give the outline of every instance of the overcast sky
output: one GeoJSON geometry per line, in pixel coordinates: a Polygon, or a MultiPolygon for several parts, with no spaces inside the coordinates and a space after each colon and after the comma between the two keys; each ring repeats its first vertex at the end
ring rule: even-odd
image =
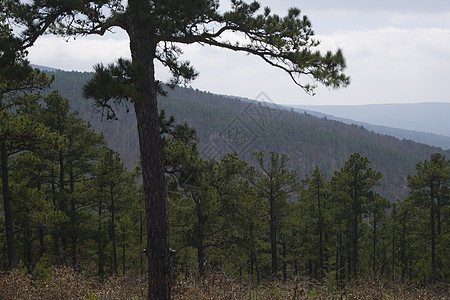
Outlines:
{"type": "MultiPolygon", "coordinates": [[[[273,12],[284,16],[289,7],[297,7],[310,18],[317,39],[321,41],[320,49],[329,50],[342,49],[347,62],[346,74],[351,77],[351,85],[345,89],[333,90],[318,88],[316,96],[308,96],[290,80],[288,75],[267,65],[259,58],[215,48],[198,46],[185,47],[183,58],[191,61],[201,75],[191,83],[192,87],[215,93],[255,98],[263,91],[273,102],[283,104],[297,104],[308,105],[431,102],[450,102],[450,0],[381,0],[377,1],[339,0],[260,0],[261,5],[271,7],[273,12]]],[[[68,40],[50,36],[41,37],[29,51],[29,58],[32,63],[66,70],[91,71],[94,64],[101,62],[106,64],[112,62],[119,57],[129,57],[129,42],[125,33],[119,32],[102,37],[79,38],[68,40]]],[[[166,80],[166,72],[160,66],[157,72],[159,79],[166,80]]],[[[229,5],[229,1],[220,0],[224,10],[229,5]]]]}

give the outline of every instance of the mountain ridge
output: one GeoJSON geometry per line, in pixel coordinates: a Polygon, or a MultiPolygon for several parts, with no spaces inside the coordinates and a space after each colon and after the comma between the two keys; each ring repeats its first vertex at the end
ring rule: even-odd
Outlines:
{"type": "MultiPolygon", "coordinates": [[[[328,178],[332,176],[333,172],[339,169],[352,153],[358,152],[372,160],[372,167],[380,171],[385,175],[378,191],[391,200],[404,197],[407,193],[406,176],[415,172],[415,165],[437,151],[450,157],[450,151],[444,151],[440,148],[434,147],[371,132],[360,125],[348,125],[340,121],[328,120],[269,103],[254,101],[242,101],[235,97],[228,97],[192,89],[177,87],[173,90],[168,90],[168,96],[159,98],[159,108],[165,110],[167,116],[174,116],[177,123],[186,123],[196,130],[199,141],[199,149],[204,157],[218,159],[226,153],[237,152],[241,158],[254,163],[252,153],[256,151],[284,153],[289,157],[289,168],[296,170],[300,178],[304,178],[315,166],[319,166],[328,178]]],[[[111,148],[119,152],[125,165],[129,168],[138,163],[139,151],[135,118],[132,107],[119,109],[117,121],[102,121],[101,116],[92,109],[93,101],[82,97],[82,86],[91,77],[93,73],[55,71],[55,80],[51,88],[59,91],[62,96],[69,99],[72,109],[78,111],[83,118],[90,122],[96,131],[103,132],[111,148]]]]}
{"type": "Polygon", "coordinates": [[[450,113],[450,103],[444,102],[419,102],[417,103],[390,103],[372,104],[350,105],[291,105],[291,107],[318,112],[339,118],[350,119],[356,122],[363,122],[369,124],[407,130],[432,133],[443,136],[450,137],[450,118],[447,117],[450,113]]]}
{"type": "Polygon", "coordinates": [[[378,125],[370,124],[366,122],[356,121],[352,119],[345,118],[312,110],[302,108],[298,108],[301,106],[290,106],[300,113],[307,113],[316,116],[320,118],[325,118],[342,122],[350,125],[354,124],[356,125],[360,125],[373,132],[385,135],[389,135],[400,139],[413,140],[413,141],[433,146],[439,147],[445,150],[450,150],[450,136],[447,136],[430,132],[426,132],[418,130],[414,130],[398,128],[382,125],[378,125]]]}

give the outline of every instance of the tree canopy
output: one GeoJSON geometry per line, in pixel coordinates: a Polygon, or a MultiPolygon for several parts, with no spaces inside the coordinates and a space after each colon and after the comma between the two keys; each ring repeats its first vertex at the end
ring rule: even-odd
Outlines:
{"type": "Polygon", "coordinates": [[[314,49],[318,44],[308,18],[300,15],[300,9],[291,8],[285,18],[272,14],[269,7],[259,14],[260,4],[255,1],[248,3],[238,0],[232,0],[231,11],[219,13],[219,2],[214,0],[202,0],[186,1],[178,0],[162,1],[132,0],[124,2],[118,0],[74,1],[56,1],[49,0],[31,1],[7,0],[5,4],[17,25],[23,27],[20,51],[32,46],[38,37],[47,32],[63,36],[101,34],[116,27],[124,29],[130,38],[131,62],[121,59],[115,64],[105,67],[100,65],[96,67],[96,73],[85,94],[97,100],[97,105],[107,110],[107,117],[113,116],[113,102],[120,104],[127,100],[132,102],[135,109],[139,136],[147,220],[148,240],[147,253],[149,260],[149,280],[148,297],[152,299],[170,299],[171,266],[167,204],[164,184],[163,155],[157,106],[157,93],[161,91],[159,82],[155,80],[155,61],[160,61],[172,73],[171,85],[195,79],[197,73],[190,63],[180,59],[182,51],[178,44],[198,43],[248,53],[260,57],[267,63],[288,73],[296,84],[309,93],[313,93],[316,83],[335,88],[348,85],[350,79],[342,73],[346,63],[340,50],[335,53],[328,52],[324,55],[314,49]],[[245,42],[228,40],[223,36],[230,32],[246,38],[245,42]]]}

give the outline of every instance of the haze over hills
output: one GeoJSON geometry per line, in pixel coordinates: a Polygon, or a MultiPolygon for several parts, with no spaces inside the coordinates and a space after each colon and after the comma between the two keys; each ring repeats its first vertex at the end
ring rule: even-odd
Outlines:
{"type": "MultiPolygon", "coordinates": [[[[348,125],[343,122],[317,117],[307,113],[302,113],[266,102],[244,101],[233,97],[217,95],[188,88],[177,88],[168,91],[168,95],[159,99],[160,109],[166,110],[166,116],[174,116],[178,123],[186,123],[195,129],[199,138],[199,149],[204,157],[218,159],[226,153],[238,152],[241,158],[253,162],[252,153],[256,151],[284,153],[290,158],[289,167],[296,170],[300,178],[304,178],[315,166],[319,166],[328,178],[338,169],[342,167],[344,163],[352,153],[358,152],[372,160],[372,167],[382,172],[384,176],[379,191],[391,201],[407,195],[406,175],[415,174],[415,164],[429,158],[432,153],[439,152],[450,157],[450,152],[434,147],[375,133],[357,125],[348,125]]],[[[70,101],[72,109],[79,111],[80,115],[91,123],[94,129],[105,134],[111,148],[120,153],[122,159],[129,168],[138,162],[139,151],[135,118],[132,107],[118,109],[118,121],[101,121],[101,115],[92,110],[93,101],[82,98],[82,86],[93,74],[88,73],[56,71],[52,88],[60,91],[61,95],[70,101]]]]}
{"type": "MultiPolygon", "coordinates": [[[[395,128],[383,125],[375,125],[364,122],[358,121],[320,112],[322,106],[313,106],[312,109],[316,109],[318,111],[305,109],[310,106],[291,106],[297,111],[303,113],[307,113],[320,118],[325,118],[342,122],[350,125],[353,124],[362,126],[370,131],[385,135],[390,135],[400,139],[412,140],[421,143],[442,148],[446,150],[450,149],[450,136],[447,136],[439,134],[417,130],[395,128]]],[[[351,114],[343,110],[342,110],[341,114],[351,114]]],[[[441,120],[440,122],[444,124],[448,120],[441,120]]],[[[382,118],[378,121],[382,124],[384,123],[382,118]]],[[[406,107],[411,104],[401,104],[406,107]]]]}
{"type": "Polygon", "coordinates": [[[318,112],[339,118],[350,119],[357,122],[363,122],[369,124],[422,132],[427,132],[443,136],[450,137],[450,103],[438,102],[428,102],[426,103],[408,103],[386,104],[354,105],[296,105],[292,107],[305,110],[318,112]]]}
{"type": "MultiPolygon", "coordinates": [[[[303,113],[307,113],[320,118],[325,118],[342,122],[348,124],[360,125],[369,130],[380,134],[393,136],[397,138],[409,140],[433,146],[440,147],[445,150],[450,150],[450,103],[435,102],[431,103],[376,104],[366,105],[275,105],[266,100],[263,93],[258,100],[265,101],[272,106],[281,109],[285,107],[292,107],[297,111],[303,113]]],[[[49,67],[36,65],[31,66],[46,71],[55,72],[64,71],[49,67]]],[[[229,96],[225,96],[238,99],[245,101],[254,101],[251,99],[229,96]]]]}

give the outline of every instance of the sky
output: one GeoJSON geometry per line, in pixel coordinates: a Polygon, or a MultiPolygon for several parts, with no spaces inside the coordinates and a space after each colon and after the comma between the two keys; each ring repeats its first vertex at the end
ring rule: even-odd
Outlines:
{"type": "MultiPolygon", "coordinates": [[[[347,88],[334,90],[322,87],[318,88],[315,96],[306,95],[303,90],[294,84],[288,75],[282,71],[269,66],[259,58],[218,48],[196,45],[184,46],[182,58],[190,61],[200,74],[198,78],[189,84],[194,88],[215,93],[257,99],[262,93],[266,95],[264,100],[280,104],[297,105],[344,105],[390,103],[450,102],[450,0],[384,0],[372,1],[350,0],[260,0],[262,7],[270,7],[273,13],[285,16],[289,7],[298,7],[311,21],[317,40],[322,41],[318,48],[322,51],[342,49],[347,65],[345,72],[351,79],[351,84],[347,88]]],[[[50,36],[41,37],[29,51],[29,59],[31,63],[70,71],[91,71],[96,63],[108,64],[120,57],[130,57],[129,41],[125,33],[118,30],[114,33],[103,36],[80,37],[68,39],[50,36]]],[[[168,78],[167,71],[161,66],[157,66],[157,77],[163,81],[168,78]]],[[[222,10],[228,9],[230,1],[220,0],[222,10]]]]}

